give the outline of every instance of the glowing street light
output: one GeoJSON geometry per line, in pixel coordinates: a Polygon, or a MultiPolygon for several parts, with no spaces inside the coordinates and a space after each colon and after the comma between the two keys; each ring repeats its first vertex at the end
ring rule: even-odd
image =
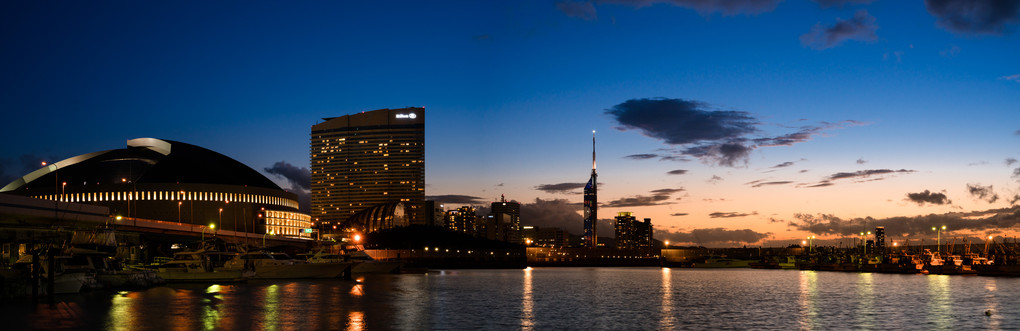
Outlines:
{"type": "Polygon", "coordinates": [[[204,235],[206,228],[210,229],[215,230],[215,226],[217,226],[213,223],[210,223],[208,227],[204,228],[203,227],[202,235],[202,239],[204,242],[204,235]]]}
{"type": "Polygon", "coordinates": [[[941,228],[932,227],[932,230],[937,232],[937,252],[941,254],[940,238],[941,232],[945,231],[946,230],[946,226],[942,225],[941,228]]]}
{"type": "Polygon", "coordinates": [[[265,234],[264,233],[263,240],[263,247],[264,249],[266,245],[265,243],[266,235],[275,235],[275,232],[273,231],[271,231],[265,234]]]}
{"type": "Polygon", "coordinates": [[[813,248],[813,240],[817,237],[813,236],[810,236],[806,238],[810,241],[808,242],[809,250],[809,254],[812,252],[813,248]]]}
{"type": "Polygon", "coordinates": [[[664,245],[667,249],[669,247],[670,243],[667,239],[665,242],[664,240],[664,245]]]}

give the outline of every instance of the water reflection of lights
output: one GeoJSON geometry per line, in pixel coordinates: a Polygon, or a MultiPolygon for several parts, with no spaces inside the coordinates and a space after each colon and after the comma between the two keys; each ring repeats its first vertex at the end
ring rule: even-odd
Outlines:
{"type": "Polygon", "coordinates": [[[661,296],[661,311],[659,329],[675,329],[677,326],[675,317],[673,313],[673,307],[672,292],[673,292],[671,280],[671,268],[662,268],[662,279],[660,288],[661,296]]]}
{"type": "Polygon", "coordinates": [[[875,309],[873,283],[873,273],[859,273],[856,289],[858,300],[857,314],[858,322],[857,326],[867,329],[871,329],[875,327],[875,322],[874,318],[875,314],[875,309]]]}
{"type": "Polygon", "coordinates": [[[208,330],[215,329],[218,325],[221,318],[218,305],[222,300],[221,290],[224,290],[220,285],[214,284],[206,288],[205,294],[203,301],[205,303],[202,307],[201,317],[202,316],[203,327],[208,330]]]}
{"type": "Polygon", "coordinates": [[[346,330],[351,331],[359,331],[366,330],[365,319],[364,312],[358,311],[353,311],[349,313],[348,319],[349,323],[346,330]]]}
{"type": "Polygon", "coordinates": [[[800,293],[801,319],[800,323],[801,329],[819,329],[820,325],[818,319],[817,296],[817,272],[813,271],[800,271],[800,293]]]}
{"type": "Polygon", "coordinates": [[[278,329],[279,325],[278,323],[279,311],[279,289],[278,285],[274,284],[273,285],[267,286],[265,290],[264,303],[264,323],[262,329],[273,330],[278,329]]]}
{"type": "Polygon", "coordinates": [[[952,329],[953,325],[952,316],[952,301],[950,287],[950,276],[944,275],[927,275],[928,285],[928,312],[927,317],[930,323],[936,326],[935,329],[952,329]]]}
{"type": "Polygon", "coordinates": [[[119,291],[119,295],[113,296],[109,311],[108,322],[106,329],[131,329],[135,324],[135,309],[136,311],[135,301],[138,297],[137,292],[119,291]]]}
{"type": "Polygon", "coordinates": [[[534,304],[532,294],[532,273],[533,271],[531,267],[524,268],[522,301],[522,307],[521,326],[523,330],[532,330],[534,327],[534,304]]]}
{"type": "MultiPolygon", "coordinates": [[[[989,293],[985,295],[986,301],[986,311],[989,311],[993,314],[997,313],[999,308],[998,302],[996,298],[997,287],[996,278],[985,278],[985,288],[989,293]]],[[[989,323],[986,327],[986,329],[1000,329],[1001,327],[999,322],[999,318],[989,318],[989,323]]]]}

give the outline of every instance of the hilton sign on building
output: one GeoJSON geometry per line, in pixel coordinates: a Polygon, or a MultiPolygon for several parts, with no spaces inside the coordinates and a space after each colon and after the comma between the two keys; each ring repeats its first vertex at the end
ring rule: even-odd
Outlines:
{"type": "Polygon", "coordinates": [[[347,220],[359,212],[379,205],[401,203],[408,221],[414,223],[424,223],[424,133],[425,123],[424,108],[383,109],[332,118],[323,118],[324,122],[311,126],[311,216],[325,234],[338,232],[357,224],[347,224],[347,220]]]}

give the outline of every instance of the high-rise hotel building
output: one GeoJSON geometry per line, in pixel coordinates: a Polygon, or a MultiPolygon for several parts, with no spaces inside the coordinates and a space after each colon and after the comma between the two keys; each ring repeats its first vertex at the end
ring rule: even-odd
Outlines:
{"type": "Polygon", "coordinates": [[[343,231],[348,218],[362,210],[378,205],[398,202],[404,205],[406,216],[411,224],[421,224],[425,218],[424,201],[425,174],[424,169],[424,137],[425,123],[424,108],[411,107],[400,109],[382,109],[332,118],[324,118],[322,123],[311,126],[311,216],[323,233],[333,233],[343,231]]]}

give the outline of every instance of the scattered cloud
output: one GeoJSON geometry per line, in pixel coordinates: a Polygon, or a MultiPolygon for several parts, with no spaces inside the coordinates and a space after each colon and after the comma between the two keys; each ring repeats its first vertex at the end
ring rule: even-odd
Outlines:
{"type": "Polygon", "coordinates": [[[940,205],[950,204],[951,202],[944,193],[933,193],[927,190],[917,193],[907,193],[907,199],[911,201],[915,202],[919,205],[923,205],[925,203],[940,205]]]}
{"type": "Polygon", "coordinates": [[[831,175],[826,179],[829,181],[833,181],[842,179],[865,180],[863,181],[872,180],[877,180],[882,178],[880,176],[904,173],[912,173],[917,171],[902,169],[898,170],[884,169],[873,169],[871,170],[864,170],[853,172],[842,172],[831,175]],[[876,179],[875,177],[880,177],[876,179]]]}
{"type": "Polygon", "coordinates": [[[733,139],[758,131],[755,126],[760,122],[746,112],[736,111],[712,110],[710,106],[703,102],[690,100],[657,98],[658,99],[632,99],[612,107],[605,113],[613,116],[621,126],[619,130],[638,130],[644,135],[662,140],[669,145],[682,145],[708,141],[715,141],[733,139]]]}
{"type": "Polygon", "coordinates": [[[757,215],[757,212],[753,212],[749,214],[748,213],[730,212],[714,212],[709,214],[710,219],[711,218],[730,218],[745,217],[755,215],[757,215]]]}
{"type": "Polygon", "coordinates": [[[687,243],[695,245],[715,247],[732,246],[737,246],[756,243],[771,236],[772,233],[767,233],[758,232],[748,229],[731,230],[722,228],[705,228],[703,229],[694,229],[688,232],[661,230],[655,230],[654,237],[661,240],[668,240],[673,244],[680,244],[687,243]]]}
{"type": "Polygon", "coordinates": [[[868,163],[868,161],[863,159],[864,158],[860,158],[855,162],[859,165],[862,165],[868,163]]]}
{"type": "Polygon", "coordinates": [[[664,195],[662,194],[669,195],[685,191],[685,189],[683,188],[665,188],[663,189],[659,189],[651,191],[651,193],[658,195],[664,195]]]}
{"type": "Polygon", "coordinates": [[[846,5],[851,5],[868,4],[876,0],[811,0],[818,3],[821,8],[842,7],[846,5]]]}
{"type": "Polygon", "coordinates": [[[1005,33],[1011,26],[1020,22],[1020,2],[1013,0],[925,0],[925,4],[929,13],[935,17],[938,25],[957,34],[980,35],[984,34],[996,35],[1005,33]]]}
{"type": "Polygon", "coordinates": [[[682,175],[688,173],[688,170],[680,169],[676,169],[678,170],[672,170],[668,172],[667,173],[667,174],[672,175],[682,175]]]}
{"type": "Polygon", "coordinates": [[[671,204],[669,200],[670,196],[668,195],[660,194],[658,195],[644,196],[640,195],[622,198],[608,202],[601,206],[602,207],[610,208],[631,207],[636,207],[651,206],[671,204]]]}
{"type": "Polygon", "coordinates": [[[793,163],[795,162],[788,161],[786,162],[784,162],[771,167],[769,167],[773,169],[780,168],[789,167],[795,164],[793,163]]]}
{"type": "Polygon", "coordinates": [[[426,200],[431,200],[446,204],[474,205],[486,204],[488,201],[480,197],[471,196],[467,195],[438,195],[436,196],[426,196],[426,200]]]}
{"type": "Polygon", "coordinates": [[[751,187],[754,188],[765,186],[778,185],[783,185],[793,183],[792,181],[773,181],[769,182],[759,182],[753,183],[751,187]]]}
{"type": "Polygon", "coordinates": [[[474,40],[479,41],[491,40],[492,36],[487,34],[483,34],[481,35],[477,35],[473,37],[474,40]]]}
{"type": "Polygon", "coordinates": [[[1018,162],[1018,160],[1014,158],[1006,158],[1004,161],[1007,167],[1011,166],[1016,163],[1018,162]]]}
{"type": "Polygon", "coordinates": [[[557,184],[542,184],[535,187],[536,190],[542,191],[548,193],[569,193],[576,190],[585,188],[586,183],[559,183],[557,184]]]}
{"type": "MultiPolygon", "coordinates": [[[[836,123],[823,122],[819,125],[801,127],[798,131],[773,137],[751,137],[762,132],[758,127],[762,123],[748,112],[717,109],[704,102],[692,100],[661,98],[645,99],[631,99],[610,108],[605,113],[613,117],[619,125],[617,129],[622,131],[635,130],[646,136],[662,140],[665,144],[681,147],[672,151],[676,160],[687,160],[683,156],[696,157],[707,163],[733,167],[747,164],[750,153],[759,147],[787,146],[806,141],[828,129],[865,124],[857,121],[844,121],[836,123]]],[[[651,154],[635,154],[633,158],[651,158],[651,154]]],[[[661,156],[661,160],[675,160],[667,156],[661,156]]]]}
{"type": "Polygon", "coordinates": [[[967,188],[972,197],[991,203],[998,201],[999,195],[993,191],[993,185],[983,186],[979,184],[967,184],[967,188]]]}
{"type": "Polygon", "coordinates": [[[624,158],[636,160],[643,160],[655,158],[659,157],[659,155],[655,154],[632,154],[634,155],[629,155],[624,157],[624,158]]]}
{"type": "Polygon", "coordinates": [[[670,216],[686,216],[690,214],[687,213],[674,213],[670,214],[670,216]]]}
{"type": "Polygon", "coordinates": [[[955,45],[948,49],[940,51],[940,55],[944,57],[950,58],[954,58],[955,57],[960,53],[961,49],[961,48],[955,45]]]}
{"type": "Polygon", "coordinates": [[[774,10],[782,0],[596,0],[600,3],[625,5],[640,8],[661,3],[694,10],[705,17],[716,13],[720,13],[724,16],[739,15],[743,14],[750,15],[754,15],[774,10]]]}
{"type": "Polygon", "coordinates": [[[796,214],[793,221],[789,222],[789,226],[795,229],[821,235],[853,236],[859,233],[864,227],[870,229],[877,226],[882,226],[886,228],[887,236],[891,238],[905,236],[928,236],[932,235],[931,226],[936,225],[945,225],[949,231],[972,231],[981,232],[992,230],[1011,228],[1020,225],[1020,206],[1015,206],[1008,208],[969,212],[954,212],[942,214],[934,214],[918,216],[900,216],[881,219],[876,219],[869,217],[864,218],[842,219],[832,215],[820,214],[816,215],[802,214],[796,214]]]}
{"type": "Polygon", "coordinates": [[[284,161],[280,161],[275,163],[272,167],[264,168],[264,172],[285,178],[291,186],[289,191],[298,195],[298,203],[302,212],[306,213],[310,213],[311,193],[310,189],[311,177],[311,172],[306,168],[299,168],[284,161]]]}
{"type": "Polygon", "coordinates": [[[848,20],[837,19],[836,23],[829,27],[824,27],[819,23],[812,27],[811,31],[799,37],[802,45],[819,50],[823,50],[837,46],[847,40],[853,40],[871,42],[878,40],[876,33],[878,27],[875,23],[875,18],[869,14],[866,10],[860,10],[855,13],[854,17],[848,20]]]}
{"type": "Polygon", "coordinates": [[[574,1],[567,0],[556,2],[556,8],[568,16],[578,18],[589,21],[596,20],[597,18],[597,12],[592,2],[582,1],[574,1]]]}
{"type": "Polygon", "coordinates": [[[1020,74],[1014,74],[1016,75],[1012,75],[1000,77],[1001,79],[1008,80],[1016,82],[1020,82],[1020,74]]]}
{"type": "Polygon", "coordinates": [[[724,180],[723,178],[716,175],[713,175],[707,182],[714,184],[718,183],[724,180]]]}

